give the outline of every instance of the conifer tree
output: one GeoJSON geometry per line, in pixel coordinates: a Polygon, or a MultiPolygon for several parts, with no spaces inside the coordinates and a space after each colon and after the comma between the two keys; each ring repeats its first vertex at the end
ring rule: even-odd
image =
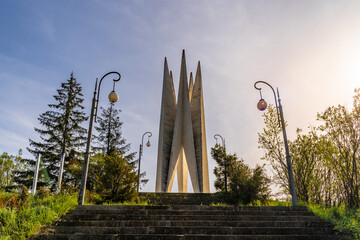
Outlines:
{"type": "Polygon", "coordinates": [[[216,189],[222,192],[225,192],[225,179],[226,177],[227,187],[227,192],[229,189],[229,183],[230,171],[232,166],[236,161],[238,156],[234,155],[229,155],[225,153],[225,148],[219,145],[217,145],[213,148],[211,148],[211,152],[212,158],[216,161],[217,165],[214,169],[214,174],[216,177],[216,181],[215,179],[214,185],[216,189]]]}
{"type": "MultiPolygon", "coordinates": [[[[98,117],[97,120],[98,125],[94,127],[97,130],[98,134],[94,136],[94,137],[97,142],[98,146],[94,147],[95,151],[99,151],[105,155],[111,155],[115,152],[123,156],[129,163],[133,168],[137,163],[139,159],[134,159],[136,152],[128,153],[130,149],[130,143],[127,143],[125,138],[122,135],[122,129],[123,122],[120,121],[119,115],[122,110],[114,108],[114,103],[110,103],[109,107],[107,108],[100,107],[101,113],[98,117]]],[[[140,184],[146,184],[149,180],[144,178],[146,176],[146,172],[140,172],[140,184]]],[[[92,166],[90,170],[92,172],[97,167],[94,167],[98,164],[95,159],[91,164],[92,166]]],[[[91,186],[95,180],[90,177],[89,182],[89,186],[91,186]]]]}
{"type": "Polygon", "coordinates": [[[98,133],[95,137],[99,146],[94,148],[95,150],[99,150],[103,153],[110,154],[115,151],[125,156],[131,162],[135,156],[135,152],[124,155],[130,150],[130,144],[126,143],[126,139],[122,135],[122,128],[123,123],[120,119],[119,115],[122,110],[114,108],[114,103],[110,103],[110,106],[107,108],[100,107],[101,113],[97,118],[98,126],[94,126],[98,133]]]}
{"type": "Polygon", "coordinates": [[[82,88],[75,78],[73,72],[65,83],[61,83],[61,88],[57,90],[57,95],[53,96],[56,102],[55,104],[48,104],[50,110],[42,113],[38,119],[43,128],[35,128],[35,131],[40,134],[41,141],[36,141],[29,138],[30,144],[28,151],[34,154],[41,153],[44,165],[47,170],[52,184],[58,182],[58,177],[60,162],[60,156],[62,152],[66,155],[64,164],[63,181],[64,185],[69,184],[75,186],[79,181],[74,173],[79,166],[79,162],[80,152],[85,143],[87,130],[80,125],[87,120],[84,112],[82,104],[84,100],[82,97],[82,88]]]}
{"type": "MultiPolygon", "coordinates": [[[[12,187],[15,188],[19,190],[23,185],[29,189],[32,188],[33,184],[34,177],[34,173],[36,166],[36,160],[30,159],[22,159],[23,163],[26,164],[24,168],[20,170],[14,171],[13,176],[15,185],[12,187]]],[[[44,166],[43,162],[40,158],[39,172],[38,170],[37,188],[39,189],[41,187],[46,186],[50,187],[48,186],[51,184],[49,175],[47,170],[44,166]]]]}

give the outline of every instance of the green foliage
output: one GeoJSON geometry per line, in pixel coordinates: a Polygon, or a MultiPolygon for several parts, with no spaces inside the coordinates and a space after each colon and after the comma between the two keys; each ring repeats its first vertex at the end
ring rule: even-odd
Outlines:
{"type": "Polygon", "coordinates": [[[331,144],[332,148],[327,148],[325,153],[329,156],[328,166],[335,173],[335,177],[342,188],[341,191],[345,203],[348,208],[360,208],[360,172],[359,168],[360,162],[360,89],[355,89],[355,95],[353,98],[353,110],[349,111],[346,107],[340,105],[327,108],[323,113],[318,113],[318,119],[324,123],[319,128],[331,144]]]}
{"type": "MultiPolygon", "coordinates": [[[[259,138],[258,143],[260,148],[264,149],[264,157],[261,158],[267,161],[273,169],[274,177],[274,182],[279,186],[283,193],[289,194],[289,183],[287,171],[287,166],[285,156],[284,144],[282,140],[281,132],[281,128],[279,124],[278,119],[276,108],[271,105],[269,105],[266,112],[263,114],[265,126],[262,133],[258,134],[259,138]]],[[[287,125],[286,121],[284,125],[287,125]]]]}
{"type": "MultiPolygon", "coordinates": [[[[95,151],[110,155],[115,151],[121,154],[126,158],[127,158],[130,164],[135,165],[138,163],[138,159],[134,160],[136,152],[129,153],[130,145],[122,135],[122,128],[123,122],[120,121],[120,116],[121,110],[114,108],[114,103],[110,103],[110,106],[107,108],[100,107],[101,113],[97,120],[97,126],[94,127],[97,131],[97,135],[94,136],[98,146],[94,147],[95,151]]],[[[144,179],[146,172],[142,172],[140,175],[140,185],[146,184],[148,181],[148,179],[144,179]]]]}
{"type": "Polygon", "coordinates": [[[35,155],[39,152],[42,156],[43,162],[51,180],[53,190],[57,181],[60,162],[60,157],[61,153],[65,153],[65,158],[63,178],[64,185],[78,185],[80,180],[73,173],[72,167],[78,165],[81,155],[79,151],[82,146],[84,146],[86,137],[86,130],[81,125],[86,119],[82,104],[83,100],[81,91],[83,90],[72,73],[69,80],[61,84],[61,88],[57,90],[57,95],[53,96],[57,104],[49,104],[50,110],[42,113],[38,119],[43,127],[43,129],[35,128],[35,131],[40,134],[41,141],[37,141],[29,139],[30,143],[30,148],[27,149],[35,155]]]}
{"type": "Polygon", "coordinates": [[[348,209],[343,206],[337,207],[333,207],[329,208],[322,205],[307,204],[307,206],[315,215],[320,216],[322,220],[329,222],[333,225],[336,230],[343,234],[350,235],[354,239],[360,239],[360,209],[348,209]]]}
{"type": "MultiPolygon", "coordinates": [[[[353,108],[350,112],[346,107],[340,105],[327,108],[323,113],[318,113],[318,119],[323,123],[319,127],[310,129],[307,133],[302,133],[301,129],[297,129],[297,138],[293,141],[288,141],[292,163],[296,189],[299,200],[309,203],[325,204],[327,206],[341,205],[343,202],[347,208],[356,208],[360,207],[360,172],[359,168],[360,162],[360,89],[355,89],[353,108]]],[[[267,161],[273,169],[275,176],[275,182],[286,196],[290,196],[289,186],[288,173],[283,142],[281,139],[281,128],[279,124],[276,109],[270,105],[264,115],[265,128],[262,133],[259,133],[259,148],[266,150],[263,159],[267,161]]]]}
{"type": "Polygon", "coordinates": [[[242,159],[239,160],[236,154],[226,154],[225,150],[222,146],[216,145],[211,151],[212,156],[218,164],[214,169],[214,172],[216,179],[214,184],[216,189],[221,192],[225,192],[225,178],[227,181],[227,185],[230,191],[230,197],[223,200],[237,204],[243,204],[245,205],[259,201],[264,204],[270,196],[269,184],[271,180],[266,175],[263,168],[258,166],[253,169],[246,165],[242,159]]]}
{"type": "MultiPolygon", "coordinates": [[[[65,213],[74,208],[77,203],[76,198],[68,195],[53,195],[55,196],[50,196],[43,199],[37,199],[33,197],[30,198],[28,203],[21,208],[0,208],[0,240],[5,240],[9,239],[14,240],[24,240],[30,238],[28,237],[39,232],[41,227],[51,223],[65,213]]],[[[4,197],[4,195],[0,195],[0,199],[4,197]]],[[[9,195],[5,196],[9,197],[9,195]]]]}
{"type": "Polygon", "coordinates": [[[101,154],[97,154],[91,158],[91,164],[90,168],[91,174],[91,183],[89,186],[89,188],[92,192],[101,196],[99,200],[117,202],[122,202],[126,201],[130,202],[134,201],[137,197],[137,174],[134,169],[134,166],[129,162],[128,158],[126,158],[121,154],[114,151],[109,155],[101,154]]]}
{"type": "Polygon", "coordinates": [[[234,155],[227,155],[225,151],[224,147],[221,146],[217,144],[214,148],[211,148],[211,152],[212,158],[216,161],[217,165],[214,169],[214,174],[216,177],[216,179],[214,183],[216,190],[225,192],[225,181],[227,182],[227,186],[229,191],[229,169],[232,164],[236,161],[236,156],[234,155]]]}
{"type": "Polygon", "coordinates": [[[43,186],[41,187],[40,187],[35,196],[40,199],[44,199],[50,196],[51,193],[49,189],[47,188],[45,187],[47,186],[43,186]]]}
{"type": "Polygon", "coordinates": [[[269,187],[270,183],[270,179],[266,175],[263,168],[257,165],[253,170],[248,165],[244,164],[243,160],[238,160],[233,165],[231,169],[230,176],[230,190],[233,199],[238,203],[246,205],[258,201],[264,205],[270,196],[270,191],[269,187]]]}
{"type": "Polygon", "coordinates": [[[10,155],[6,152],[3,152],[0,156],[0,191],[3,190],[8,190],[14,187],[14,173],[17,171],[23,170],[25,166],[23,159],[21,158],[22,152],[21,148],[17,156],[10,155]]]}
{"type": "Polygon", "coordinates": [[[331,142],[329,142],[327,138],[318,134],[315,128],[312,128],[307,134],[303,134],[299,128],[297,131],[297,138],[289,144],[292,158],[294,176],[295,180],[298,199],[305,202],[318,204],[323,203],[329,206],[335,203],[336,199],[333,196],[337,196],[338,182],[328,164],[330,160],[326,152],[331,146],[331,142]]]}
{"type": "Polygon", "coordinates": [[[114,108],[114,103],[110,103],[110,106],[106,109],[100,106],[101,114],[97,118],[97,124],[98,124],[95,128],[98,134],[94,137],[100,147],[95,147],[96,150],[101,150],[102,153],[110,154],[111,152],[116,151],[121,154],[122,154],[131,161],[132,161],[136,153],[132,153],[125,155],[130,149],[130,144],[126,143],[126,139],[122,135],[122,129],[123,122],[120,121],[120,114],[121,110],[114,108]]]}

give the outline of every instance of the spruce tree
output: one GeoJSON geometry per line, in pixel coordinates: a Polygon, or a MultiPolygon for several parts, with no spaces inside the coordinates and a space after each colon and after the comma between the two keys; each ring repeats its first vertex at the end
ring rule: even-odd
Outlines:
{"type": "Polygon", "coordinates": [[[34,154],[41,153],[45,169],[47,169],[51,182],[53,188],[58,179],[61,153],[65,153],[65,157],[63,177],[63,185],[70,184],[75,187],[79,182],[77,171],[80,166],[79,161],[81,148],[85,145],[87,130],[80,125],[88,119],[84,113],[82,88],[75,78],[72,72],[67,82],[61,83],[61,88],[57,90],[57,95],[53,96],[56,102],[55,104],[48,104],[50,110],[42,113],[38,119],[43,128],[35,128],[35,131],[40,134],[41,141],[35,141],[29,138],[30,146],[27,150],[34,154]]]}
{"type": "MultiPolygon", "coordinates": [[[[32,188],[33,184],[34,175],[34,171],[36,167],[36,160],[32,159],[22,159],[25,165],[25,168],[20,170],[14,171],[13,176],[15,185],[12,187],[18,190],[22,188],[22,185],[26,186],[28,189],[32,188]]],[[[37,190],[41,187],[45,186],[49,187],[50,183],[50,178],[47,169],[45,168],[42,160],[40,160],[39,171],[38,170],[37,190]]]]}
{"type": "Polygon", "coordinates": [[[110,155],[111,153],[115,151],[121,154],[131,162],[135,156],[135,152],[126,154],[130,148],[130,144],[126,143],[126,139],[122,135],[122,128],[123,123],[120,119],[119,115],[122,110],[114,108],[114,103],[110,103],[110,106],[107,108],[100,107],[101,113],[97,118],[97,124],[98,124],[95,128],[98,134],[94,137],[98,145],[97,147],[94,147],[95,151],[99,151],[106,154],[110,155]]]}
{"type": "Polygon", "coordinates": [[[238,157],[234,154],[235,155],[230,155],[226,154],[224,147],[221,146],[217,144],[215,147],[211,148],[211,152],[212,158],[216,161],[217,165],[214,169],[214,174],[216,177],[216,179],[214,183],[215,189],[222,192],[226,192],[229,191],[230,181],[229,179],[232,166],[236,161],[238,157]],[[225,191],[225,180],[226,178],[227,186],[227,191],[225,191]]]}
{"type": "MultiPolygon", "coordinates": [[[[97,119],[98,124],[95,128],[98,134],[94,136],[98,146],[93,148],[95,151],[103,153],[105,155],[111,155],[115,152],[123,156],[129,163],[133,168],[138,163],[138,159],[134,160],[136,152],[128,153],[130,149],[130,145],[122,135],[122,129],[123,122],[120,121],[119,115],[122,110],[114,108],[114,103],[110,103],[109,107],[107,108],[100,107],[101,112],[97,119]]],[[[141,184],[146,184],[148,181],[148,179],[144,179],[146,172],[141,172],[140,175],[141,180],[140,181],[141,184]]],[[[91,163],[92,167],[91,168],[95,169],[97,164],[95,159],[95,161],[91,163]]],[[[89,182],[89,186],[93,185],[94,180],[90,176],[89,182]]],[[[90,173],[92,171],[90,168],[90,173]]]]}

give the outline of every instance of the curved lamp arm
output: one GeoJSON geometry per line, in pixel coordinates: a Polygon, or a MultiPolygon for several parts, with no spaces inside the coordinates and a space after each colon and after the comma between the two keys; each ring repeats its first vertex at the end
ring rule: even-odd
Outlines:
{"type": "MultiPolygon", "coordinates": [[[[141,146],[143,146],[143,144],[144,136],[148,134],[149,136],[148,137],[149,139],[152,135],[152,133],[150,132],[145,132],[142,137],[142,142],[141,146]]],[[[141,150],[141,154],[142,156],[142,152],[141,150]]]]}
{"type": "Polygon", "coordinates": [[[113,79],[114,82],[113,87],[113,92],[115,88],[115,82],[119,81],[121,78],[121,77],[120,73],[113,71],[114,72],[110,72],[104,75],[101,79],[98,86],[98,92],[96,102],[95,113],[94,118],[95,116],[95,123],[97,120],[97,115],[99,99],[101,84],[104,78],[109,75],[112,74],[117,74],[118,76],[118,78],[117,79],[113,79]]]}
{"type": "MultiPolygon", "coordinates": [[[[280,119],[279,115],[280,115],[279,111],[279,107],[277,101],[278,101],[276,95],[274,88],[268,83],[264,81],[258,81],[254,83],[254,88],[260,91],[260,96],[262,100],[262,96],[261,92],[262,88],[260,87],[255,86],[260,83],[264,84],[270,87],[274,95],[276,109],[277,111],[278,121],[280,126],[281,122],[280,124],[280,119]]],[[[279,96],[279,91],[278,94],[279,96]]],[[[278,92],[278,89],[277,90],[278,92]]]]}
{"type": "Polygon", "coordinates": [[[225,142],[224,138],[220,135],[219,134],[215,134],[214,137],[217,141],[217,137],[221,139],[222,141],[222,146],[225,150],[225,142]]]}

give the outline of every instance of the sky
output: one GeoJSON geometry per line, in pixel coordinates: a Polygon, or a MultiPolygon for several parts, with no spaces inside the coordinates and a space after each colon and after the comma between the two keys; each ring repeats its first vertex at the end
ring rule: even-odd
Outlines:
{"type": "MultiPolygon", "coordinates": [[[[280,90],[289,141],[296,137],[296,129],[319,125],[315,115],[330,106],[341,104],[351,109],[354,88],[360,88],[360,1],[314,0],[256,0],[252,1],[232,0],[222,1],[212,0],[184,1],[166,0],[102,0],[50,1],[2,0],[0,4],[0,153],[5,152],[16,155],[19,149],[23,149],[23,157],[34,158],[26,149],[29,145],[28,139],[40,140],[33,127],[40,127],[38,116],[49,109],[47,104],[54,103],[53,96],[72,71],[83,89],[85,111],[89,115],[92,96],[96,79],[111,71],[118,71],[123,76],[115,87],[120,99],[115,106],[123,111],[119,117],[123,122],[123,135],[131,145],[131,152],[138,151],[143,133],[152,131],[151,147],[144,149],[141,166],[141,171],[146,171],[149,182],[141,191],[151,192],[155,191],[156,168],[164,57],[167,57],[169,67],[173,72],[176,94],[178,88],[182,48],[185,49],[188,74],[196,71],[197,61],[201,62],[203,82],[205,113],[211,192],[215,191],[213,170],[216,165],[210,154],[210,148],[215,145],[214,135],[219,134],[225,138],[227,152],[236,154],[252,167],[264,164],[261,158],[265,153],[258,146],[258,134],[265,127],[261,114],[256,107],[260,95],[253,85],[258,80],[266,81],[280,90]]],[[[108,107],[107,95],[113,89],[110,77],[102,83],[99,106],[108,107]]],[[[262,93],[268,103],[275,103],[270,88],[264,87],[262,93]]],[[[267,173],[271,176],[271,169],[267,166],[267,173]]],[[[193,191],[189,181],[188,191],[193,191]]],[[[172,191],[177,191],[176,182],[172,191]]]]}

